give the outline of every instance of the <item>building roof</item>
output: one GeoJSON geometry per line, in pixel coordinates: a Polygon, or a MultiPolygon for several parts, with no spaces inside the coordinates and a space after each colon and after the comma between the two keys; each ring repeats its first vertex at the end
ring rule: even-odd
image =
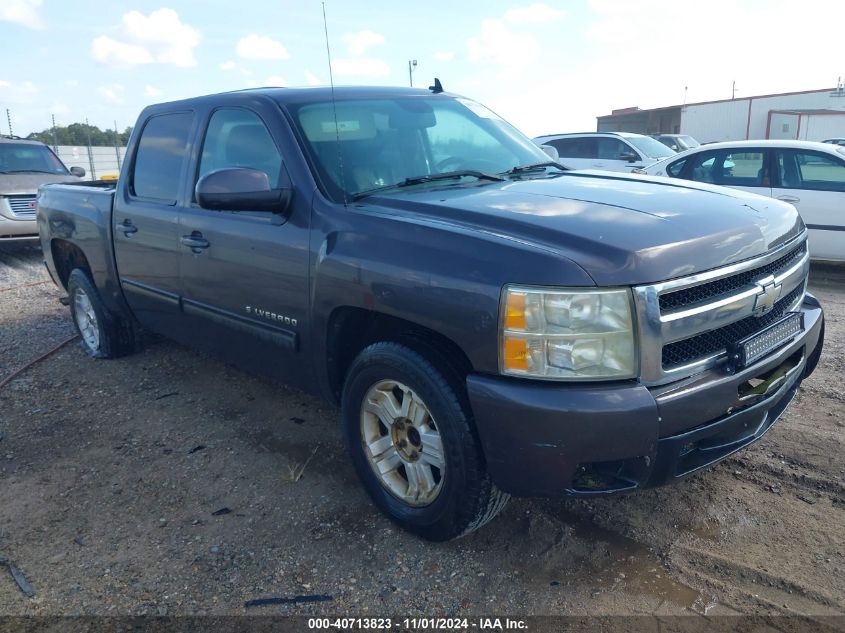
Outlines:
{"type": "MultiPolygon", "coordinates": [[[[811,90],[769,94],[750,96],[738,97],[734,99],[725,99],[697,102],[652,108],[648,109],[630,108],[625,108],[621,110],[613,110],[613,114],[598,116],[598,119],[610,118],[616,116],[623,116],[631,114],[639,114],[688,106],[694,106],[728,102],[733,101],[743,101],[776,97],[807,94],[822,93],[832,93],[837,91],[836,87],[811,90]]],[[[845,97],[845,92],[842,96],[845,97]]]]}

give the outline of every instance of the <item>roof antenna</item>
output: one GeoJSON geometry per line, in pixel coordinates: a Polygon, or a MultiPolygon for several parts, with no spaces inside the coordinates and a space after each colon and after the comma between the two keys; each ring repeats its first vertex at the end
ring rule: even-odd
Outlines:
{"type": "Polygon", "coordinates": [[[435,77],[433,86],[430,86],[427,88],[433,92],[431,93],[438,94],[443,92],[443,88],[441,83],[439,79],[435,77]]]}
{"type": "Polygon", "coordinates": [[[340,181],[340,185],[343,195],[343,200],[344,206],[348,206],[347,195],[344,185],[343,164],[340,143],[338,122],[334,89],[331,58],[326,16],[325,3],[323,0],[322,8],[328,63],[328,67],[330,80],[331,94],[333,112],[336,136],[337,156],[340,181]]]}

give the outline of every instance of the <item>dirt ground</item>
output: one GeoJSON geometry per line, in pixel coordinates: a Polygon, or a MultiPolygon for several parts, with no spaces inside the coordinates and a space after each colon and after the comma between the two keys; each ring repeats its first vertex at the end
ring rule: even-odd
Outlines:
{"type": "MultiPolygon", "coordinates": [[[[25,597],[6,570],[0,567],[0,615],[235,614],[428,614],[770,614],[845,615],[845,462],[842,445],[845,415],[845,268],[813,267],[811,286],[827,310],[827,340],[822,362],[783,418],[762,441],[711,469],[671,487],[588,501],[514,499],[490,525],[466,538],[446,544],[429,544],[397,529],[370,505],[345,456],[334,409],[306,395],[261,380],[167,341],[150,341],[139,354],[115,361],[92,361],[72,343],[25,371],[0,390],[0,553],[15,563],[34,589],[35,597],[25,597]],[[245,609],[245,600],[303,594],[332,596],[327,602],[245,609]]],[[[37,246],[0,244],[0,380],[74,334],[66,308],[58,303],[62,293],[49,282],[37,246]]]]}

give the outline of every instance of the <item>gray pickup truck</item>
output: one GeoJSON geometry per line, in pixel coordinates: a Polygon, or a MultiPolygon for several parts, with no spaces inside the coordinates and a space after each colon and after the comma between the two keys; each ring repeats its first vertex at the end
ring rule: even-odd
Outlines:
{"type": "Polygon", "coordinates": [[[139,327],[156,332],[338,403],[350,458],[373,502],[398,524],[430,540],[445,540],[470,532],[494,517],[510,496],[601,495],[668,483],[697,471],[758,440],[774,424],[819,360],[824,332],[822,307],[806,290],[809,268],[805,228],[795,208],[784,203],[718,187],[632,175],[568,172],[482,104],[440,91],[433,89],[366,88],[246,90],[151,106],[140,115],[118,183],[42,186],[38,201],[38,222],[46,264],[56,283],[67,290],[84,351],[95,357],[114,357],[135,350],[139,327]]]}

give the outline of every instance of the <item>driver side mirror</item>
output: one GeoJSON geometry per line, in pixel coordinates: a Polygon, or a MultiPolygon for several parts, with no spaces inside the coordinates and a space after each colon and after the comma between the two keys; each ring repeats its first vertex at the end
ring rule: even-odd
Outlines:
{"type": "Polygon", "coordinates": [[[81,178],[86,175],[86,171],[84,168],[77,166],[72,166],[69,170],[72,175],[81,178]]]}
{"type": "MultiPolygon", "coordinates": [[[[267,174],[259,170],[248,168],[224,168],[209,172],[198,181],[195,190],[196,202],[203,208],[217,210],[270,211],[281,214],[287,210],[292,199],[292,187],[271,188],[267,174]]],[[[283,179],[287,178],[286,172],[282,170],[283,179]]]]}
{"type": "Polygon", "coordinates": [[[618,160],[624,160],[630,163],[640,160],[640,158],[635,152],[629,151],[623,153],[619,155],[618,160]]]}

